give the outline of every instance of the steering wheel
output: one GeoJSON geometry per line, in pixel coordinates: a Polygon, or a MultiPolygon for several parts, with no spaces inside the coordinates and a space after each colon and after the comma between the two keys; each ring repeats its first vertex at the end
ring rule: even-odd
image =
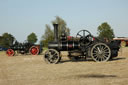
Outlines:
{"type": "Polygon", "coordinates": [[[91,33],[87,30],[81,30],[77,33],[76,38],[79,39],[80,47],[81,48],[83,49],[81,50],[85,50],[88,45],[92,42],[92,37],[91,33]]]}

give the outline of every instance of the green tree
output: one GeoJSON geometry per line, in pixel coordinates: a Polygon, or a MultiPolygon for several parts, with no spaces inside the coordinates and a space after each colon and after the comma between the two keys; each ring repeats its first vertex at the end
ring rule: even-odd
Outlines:
{"type": "Polygon", "coordinates": [[[50,27],[47,23],[45,26],[46,27],[44,35],[42,37],[42,41],[44,46],[47,47],[48,46],[48,42],[55,40],[54,39],[54,34],[53,29],[52,31],[50,27]]]}
{"type": "Polygon", "coordinates": [[[14,36],[8,33],[4,33],[0,38],[0,46],[7,48],[11,45],[12,45],[14,40],[15,40],[14,36]]]}
{"type": "Polygon", "coordinates": [[[33,44],[37,42],[38,39],[37,38],[36,34],[32,32],[29,36],[28,34],[27,40],[29,43],[33,43],[33,44]]]}
{"type": "MultiPolygon", "coordinates": [[[[46,24],[45,28],[45,32],[41,39],[41,42],[43,42],[43,44],[46,48],[48,46],[48,42],[55,40],[54,39],[54,32],[48,24],[46,24]]],[[[56,19],[52,21],[52,24],[56,24],[55,23],[59,25],[58,28],[58,36],[60,36],[63,30],[64,31],[65,31],[68,37],[70,34],[70,30],[67,26],[66,22],[61,18],[58,16],[56,16],[56,19]]]]}
{"type": "Polygon", "coordinates": [[[60,25],[58,27],[58,35],[62,35],[61,34],[64,29],[66,33],[69,37],[70,33],[70,29],[68,28],[66,23],[61,17],[57,16],[56,17],[56,18],[53,22],[52,20],[52,24],[58,23],[56,24],[60,25]]]}
{"type": "Polygon", "coordinates": [[[103,23],[99,26],[97,30],[98,30],[98,37],[102,39],[106,39],[110,41],[111,40],[115,37],[113,30],[110,25],[106,22],[103,23]]]}

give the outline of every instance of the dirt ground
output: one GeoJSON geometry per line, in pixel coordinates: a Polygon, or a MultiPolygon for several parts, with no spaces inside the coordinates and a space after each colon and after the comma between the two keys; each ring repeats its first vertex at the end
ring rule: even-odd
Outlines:
{"type": "Polygon", "coordinates": [[[30,55],[18,55],[11,57],[6,56],[4,52],[0,52],[0,85],[128,85],[128,48],[124,48],[120,50],[119,55],[118,57],[110,61],[106,62],[99,63],[92,61],[83,61],[73,62],[68,59],[66,58],[68,57],[63,57],[60,63],[58,64],[46,64],[43,60],[43,55],[34,56],[30,55]]]}

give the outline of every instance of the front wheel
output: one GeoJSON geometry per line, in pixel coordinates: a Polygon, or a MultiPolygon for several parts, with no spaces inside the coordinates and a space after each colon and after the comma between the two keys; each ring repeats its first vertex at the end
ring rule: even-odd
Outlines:
{"type": "Polygon", "coordinates": [[[109,60],[111,56],[111,51],[109,47],[109,46],[104,43],[96,43],[93,47],[92,45],[91,52],[91,56],[94,61],[99,62],[104,62],[109,60]]]}
{"type": "Polygon", "coordinates": [[[45,52],[44,57],[44,59],[46,63],[53,64],[57,64],[60,60],[61,58],[58,51],[54,49],[49,49],[45,52]]]}

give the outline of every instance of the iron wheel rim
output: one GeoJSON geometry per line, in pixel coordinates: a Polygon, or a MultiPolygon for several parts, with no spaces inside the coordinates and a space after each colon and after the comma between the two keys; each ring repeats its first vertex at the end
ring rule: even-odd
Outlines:
{"type": "Polygon", "coordinates": [[[111,51],[109,47],[110,46],[105,45],[107,44],[102,43],[98,43],[94,45],[91,50],[91,56],[94,61],[99,62],[105,62],[109,60],[111,56],[111,51]]]}
{"type": "Polygon", "coordinates": [[[60,60],[59,52],[54,49],[48,49],[45,53],[44,58],[45,62],[49,64],[57,64],[60,60]]]}

